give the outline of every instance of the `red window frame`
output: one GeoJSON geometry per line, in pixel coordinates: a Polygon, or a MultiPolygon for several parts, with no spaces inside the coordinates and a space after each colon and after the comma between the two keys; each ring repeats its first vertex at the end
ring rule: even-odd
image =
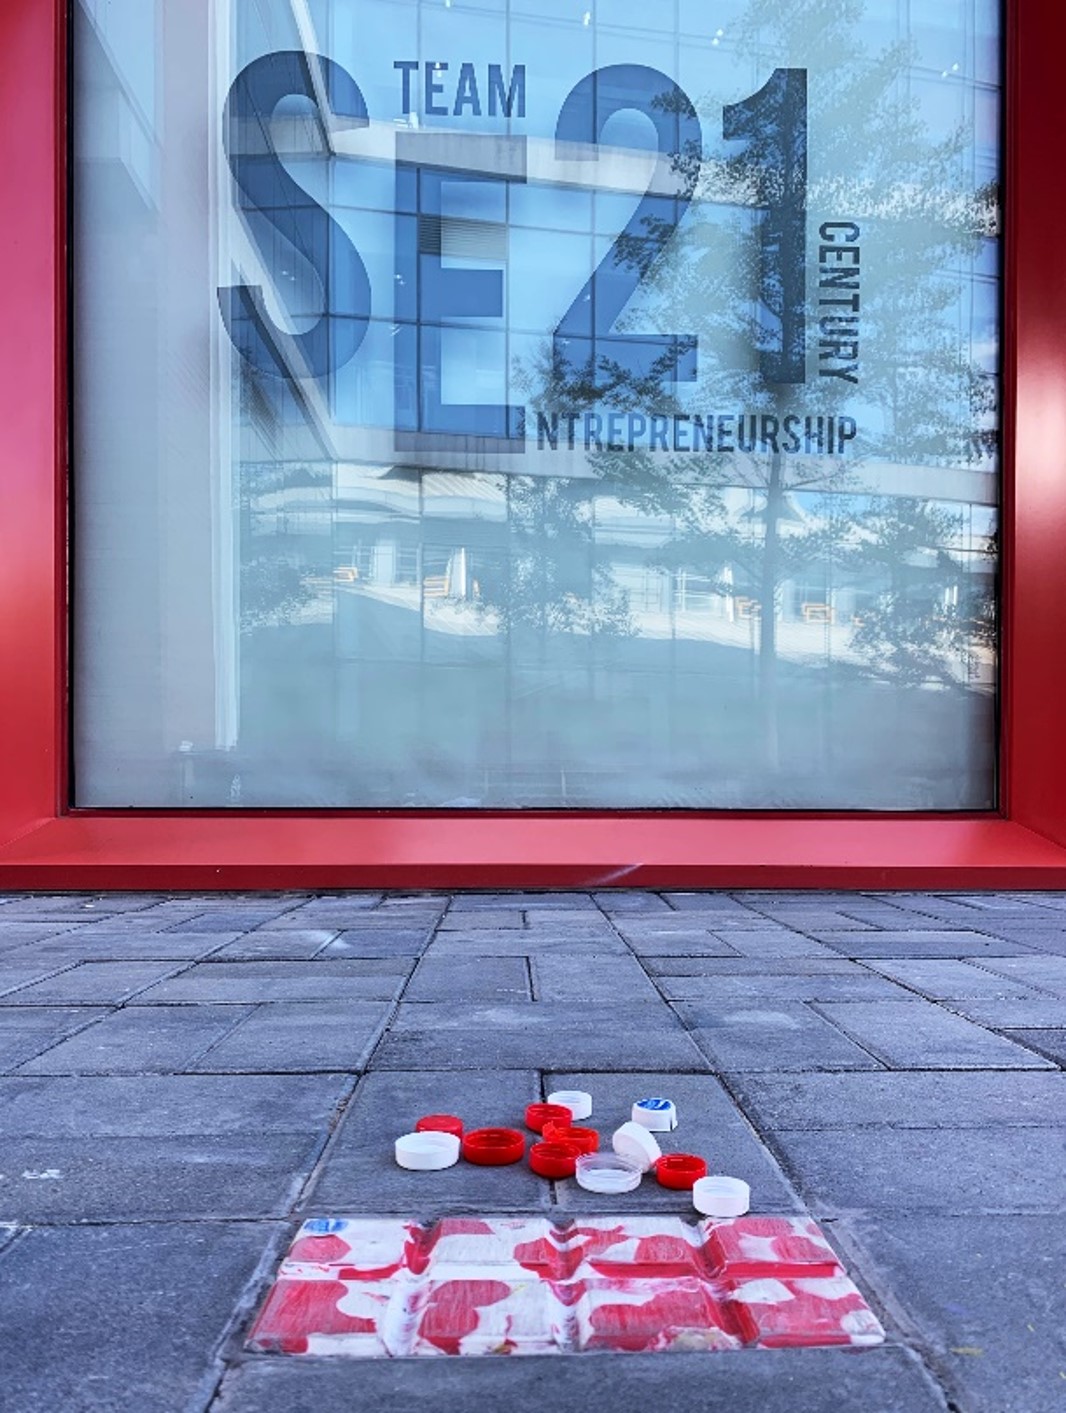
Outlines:
{"type": "Polygon", "coordinates": [[[1006,121],[1003,628],[1000,811],[976,816],[804,814],[78,811],[68,804],[67,548],[68,328],[66,0],[28,0],[0,7],[0,212],[0,267],[10,271],[0,343],[0,811],[0,888],[603,887],[607,886],[888,888],[1066,887],[1066,751],[1062,747],[1066,662],[1059,626],[1066,602],[1066,201],[1058,172],[1059,58],[1066,48],[1066,9],[1060,0],[1016,0],[1008,6],[1006,121]]]}

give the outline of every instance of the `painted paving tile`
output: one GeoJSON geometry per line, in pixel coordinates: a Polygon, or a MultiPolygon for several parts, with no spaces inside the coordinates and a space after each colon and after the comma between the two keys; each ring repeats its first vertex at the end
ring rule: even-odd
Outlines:
{"type": "Polygon", "coordinates": [[[305,1221],[285,1259],[248,1340],[250,1349],[266,1353],[375,1357],[566,1353],[593,1350],[661,1351],[881,1344],[884,1330],[812,1219],[793,1216],[748,1216],[693,1224],[672,1217],[583,1218],[559,1226],[544,1218],[446,1218],[430,1226],[394,1219],[331,1218],[305,1221]]]}

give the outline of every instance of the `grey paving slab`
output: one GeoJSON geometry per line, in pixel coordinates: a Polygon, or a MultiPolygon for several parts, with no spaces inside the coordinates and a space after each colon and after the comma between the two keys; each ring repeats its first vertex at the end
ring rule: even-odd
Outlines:
{"type": "Polygon", "coordinates": [[[759,895],[721,892],[673,892],[664,892],[661,896],[675,910],[683,913],[700,912],[724,912],[739,913],[751,911],[759,895]]]}
{"type": "Polygon", "coordinates": [[[1031,1029],[1006,1030],[1004,1034],[1009,1038],[1013,1038],[1021,1045],[1030,1047],[1040,1055],[1046,1057],[1057,1065],[1066,1066],[1066,1028],[1054,1029],[1031,1029]]]}
{"type": "Polygon", "coordinates": [[[354,1001],[385,1001],[398,995],[411,966],[403,961],[357,959],[302,962],[203,963],[194,965],[182,974],[149,989],[139,998],[142,1004],[230,1003],[241,1004],[275,1001],[327,1001],[345,998],[354,1001]]]}
{"type": "Polygon", "coordinates": [[[1030,933],[1019,933],[1012,939],[1027,946],[1040,954],[1045,954],[1049,956],[1066,957],[1066,932],[1052,933],[1042,932],[1038,934],[1030,933]]]}
{"type": "Polygon", "coordinates": [[[1031,986],[1040,991],[1066,998],[1066,958],[1030,954],[1024,957],[998,957],[982,960],[981,965],[996,974],[1031,986]]]}
{"type": "Polygon", "coordinates": [[[307,1003],[274,1003],[257,1008],[216,1044],[188,1067],[199,1072],[245,1072],[358,1071],[366,1062],[391,1010],[390,1004],[350,1001],[307,1003]]]}
{"type": "Polygon", "coordinates": [[[866,973],[835,974],[831,973],[796,975],[765,974],[694,976],[659,975],[659,988],[668,1000],[698,1000],[725,1007],[753,1007],[763,1001],[775,1003],[785,1001],[905,999],[909,993],[886,979],[866,973]]]}
{"type": "Polygon", "coordinates": [[[973,1001],[953,1000],[945,1003],[946,1008],[983,1026],[994,1029],[1054,1028],[1066,1025],[1066,998],[1037,994],[1032,999],[1014,1000],[973,1001]]]}
{"type": "Polygon", "coordinates": [[[77,931],[76,924],[71,920],[49,922],[12,919],[6,916],[0,916],[0,940],[5,946],[32,942],[77,931]]]}
{"type": "Polygon", "coordinates": [[[375,931],[344,931],[328,942],[317,955],[320,960],[353,958],[404,957],[414,958],[421,954],[429,944],[432,934],[430,930],[418,930],[380,929],[375,931]]]}
{"type": "Polygon", "coordinates": [[[0,963],[0,997],[4,997],[25,987],[59,972],[71,964],[69,959],[51,960],[38,960],[29,957],[26,961],[14,962],[6,959],[0,963]]]}
{"type": "Polygon", "coordinates": [[[47,979],[27,986],[4,997],[4,1006],[98,1005],[102,1003],[118,1004],[151,987],[155,982],[180,970],[187,963],[170,961],[81,962],[47,979]]]}
{"type": "Polygon", "coordinates": [[[854,1235],[854,1244],[863,1251],[861,1263],[874,1287],[888,1290],[918,1330],[950,1392],[964,1413],[1061,1413],[1066,1395],[1066,1284],[1061,1276],[1066,1265],[1066,1223],[1059,1217],[918,1217],[882,1220],[854,1235]]]}
{"type": "Polygon", "coordinates": [[[407,1070],[419,1068],[498,1069],[554,1068],[640,1071],[648,1069],[699,1071],[709,1068],[705,1059],[664,1004],[631,1003],[620,1016],[616,1006],[591,1003],[534,1002],[523,1005],[488,1006],[447,1003],[433,1006],[401,1004],[395,1020],[373,1057],[372,1068],[407,1070]]]}
{"type": "Polygon", "coordinates": [[[649,931],[639,937],[624,931],[625,940],[637,956],[677,957],[736,957],[740,954],[733,945],[703,930],[664,930],[649,931]]]}
{"type": "Polygon", "coordinates": [[[214,1413],[350,1413],[357,1407],[384,1413],[409,1413],[426,1405],[436,1413],[466,1413],[498,1405],[535,1409],[546,1405],[563,1410],[611,1408],[611,1413],[644,1413],[664,1407],[690,1413],[879,1413],[946,1413],[947,1403],[910,1352],[898,1348],[855,1351],[832,1350],[744,1351],[733,1354],[673,1353],[669,1355],[610,1354],[552,1358],[359,1361],[357,1404],[353,1403],[354,1374],[346,1362],[255,1359],[229,1372],[214,1413]]]}
{"type": "Polygon", "coordinates": [[[213,1352],[275,1229],[267,1225],[216,1224],[207,1226],[153,1225],[39,1229],[26,1234],[0,1258],[0,1325],[4,1332],[2,1406],[11,1413],[185,1413],[206,1398],[213,1352]]]}
{"type": "Polygon", "coordinates": [[[80,961],[152,961],[156,960],[193,961],[212,954],[225,944],[225,939],[214,935],[171,934],[156,932],[106,932],[87,934],[81,929],[21,947],[18,952],[7,954],[6,960],[20,962],[27,958],[50,963],[55,967],[70,965],[80,961]]]}
{"type": "Polygon", "coordinates": [[[237,1024],[252,1008],[212,1006],[189,1007],[129,1006],[106,1014],[87,1028],[29,1060],[20,1068],[23,1073],[47,1075],[80,1074],[137,1074],[182,1071],[237,1024]]]}
{"type": "Polygon", "coordinates": [[[625,1003],[633,1001],[658,1001],[661,996],[645,971],[633,957],[620,955],[569,957],[558,953],[549,955],[533,955],[530,960],[536,997],[541,1001],[586,1001],[625,1003]]]}
{"type": "Polygon", "coordinates": [[[941,930],[924,931],[874,931],[866,933],[812,932],[813,936],[842,955],[863,958],[894,958],[901,957],[926,958],[949,957],[965,959],[969,957],[992,958],[1033,955],[1032,949],[1016,943],[961,929],[955,931],[941,930]]]}
{"type": "Polygon", "coordinates": [[[175,1075],[130,1077],[14,1078],[0,1079],[0,1134],[7,1138],[50,1137],[109,1137],[166,1135],[290,1133],[324,1131],[348,1084],[346,1075],[175,1075]]]}
{"type": "Polygon", "coordinates": [[[593,894],[593,900],[601,910],[609,916],[620,916],[634,914],[669,914],[674,911],[666,900],[656,893],[620,890],[616,892],[610,890],[593,894]]]}
{"type": "Polygon", "coordinates": [[[882,1067],[878,1061],[803,1003],[766,1003],[749,1006],[715,1006],[710,1003],[677,1003],[674,1008],[715,1070],[723,1072],[876,1069],[882,1067]]]}
{"type": "Polygon", "coordinates": [[[1039,998],[1039,993],[1023,983],[1011,980],[971,963],[947,959],[901,959],[893,961],[878,961],[869,963],[872,969],[933,1000],[1021,998],[1039,998]]]}
{"type": "Polygon", "coordinates": [[[841,1030],[892,1068],[923,1069],[997,1069],[1046,1067],[1047,1063],[1024,1048],[932,1003],[914,998],[900,1001],[816,1002],[816,1010],[841,1030]]]}
{"type": "Polygon", "coordinates": [[[657,976],[719,976],[726,977],[775,976],[854,976],[869,975],[868,969],[863,965],[830,953],[827,957],[769,958],[731,956],[725,957],[681,957],[642,955],[641,962],[650,974],[657,976]]]}
{"type": "Polygon", "coordinates": [[[168,922],[164,930],[168,932],[182,933],[186,932],[204,935],[215,933],[225,933],[231,935],[238,935],[258,925],[267,923],[284,914],[279,914],[273,911],[260,913],[249,910],[237,913],[207,911],[187,920],[168,922]]]}
{"type": "Polygon", "coordinates": [[[836,955],[832,949],[817,941],[797,933],[781,932],[764,932],[746,929],[738,932],[724,930],[717,935],[738,954],[771,962],[781,959],[829,959],[836,955]]]}
{"type": "Polygon", "coordinates": [[[807,1201],[819,1212],[913,1213],[1058,1212],[1066,1211],[1066,1128],[1041,1126],[1032,1128],[936,1129],[871,1128],[851,1131],[776,1130],[773,1136],[775,1148],[784,1155],[786,1169],[807,1201]]]}
{"type": "Polygon", "coordinates": [[[989,1073],[897,1072],[882,1071],[845,1074],[731,1075],[730,1086],[758,1129],[843,1129],[877,1127],[938,1128],[1060,1126],[1066,1116],[1066,1075],[1053,1071],[1030,1073],[1003,1071],[989,1073]]]}
{"type": "Polygon", "coordinates": [[[524,957],[488,957],[483,959],[427,956],[419,962],[404,993],[404,1000],[430,1003],[449,1000],[510,1001],[527,1001],[531,999],[529,970],[524,957]]]}
{"type": "Polygon", "coordinates": [[[629,950],[621,939],[616,937],[578,937],[568,934],[535,934],[528,930],[507,930],[482,933],[439,932],[430,945],[429,954],[433,956],[484,957],[522,956],[552,952],[567,955],[599,955],[611,952],[628,956],[629,950]]]}
{"type": "Polygon", "coordinates": [[[5,1139],[0,1160],[0,1218],[33,1225],[75,1222],[275,1216],[286,1216],[311,1168],[320,1146],[320,1135],[292,1134],[160,1136],[5,1139]]]}
{"type": "Polygon", "coordinates": [[[522,929],[526,926],[524,913],[518,909],[507,910],[487,908],[457,912],[450,912],[444,916],[439,925],[440,931],[479,931],[485,929],[522,929]]]}
{"type": "Polygon", "coordinates": [[[838,909],[788,907],[776,908],[769,906],[763,906],[756,910],[769,923],[777,923],[800,931],[829,930],[836,931],[859,932],[873,930],[873,925],[838,909]]]}
{"type": "Polygon", "coordinates": [[[534,1071],[513,1069],[491,1074],[422,1069],[415,1073],[371,1073],[361,1080],[306,1203],[306,1210],[330,1214],[387,1213],[427,1216],[459,1211],[521,1211],[547,1208],[551,1199],[551,1185],[532,1173],[525,1162],[501,1168],[482,1167],[461,1161],[452,1168],[430,1174],[406,1171],[394,1163],[394,1138],[413,1129],[418,1117],[428,1113],[453,1113],[462,1119],[466,1128],[510,1126],[524,1132],[525,1105],[543,1098],[539,1077],[534,1071]]]}
{"type": "Polygon", "coordinates": [[[452,896],[448,912],[478,911],[484,909],[515,909],[535,911],[574,911],[595,912],[596,905],[590,894],[579,892],[516,892],[495,893],[461,893],[452,896]]]}
{"type": "Polygon", "coordinates": [[[213,954],[215,961],[282,960],[309,960],[322,951],[336,934],[330,929],[314,929],[298,930],[294,929],[283,932],[249,932],[224,945],[213,954]]]}
{"type": "MultiPolygon", "coordinates": [[[[670,1075],[652,1071],[641,1074],[599,1074],[579,1072],[554,1072],[545,1079],[545,1090],[580,1089],[593,1094],[594,1112],[588,1123],[601,1134],[601,1149],[610,1150],[610,1137],[619,1126],[630,1119],[633,1102],[655,1094],[671,1098],[678,1108],[679,1126],[674,1132],[654,1135],[664,1152],[691,1152],[706,1156],[714,1171],[740,1175],[752,1186],[752,1209],[765,1212],[795,1210],[802,1205],[774,1159],[719,1081],[707,1075],[670,1075]]],[[[573,1179],[555,1183],[557,1202],[566,1210],[590,1211],[669,1212],[692,1219],[694,1215],[690,1194],[662,1188],[649,1173],[634,1192],[608,1198],[582,1190],[573,1179]]]]}
{"type": "Polygon", "coordinates": [[[107,1009],[48,1007],[0,1007],[0,1072],[13,1069],[32,1058],[66,1036],[108,1014],[107,1009]]]}
{"type": "Polygon", "coordinates": [[[260,932],[277,931],[331,930],[336,933],[355,931],[362,933],[414,932],[428,934],[436,924],[437,918],[408,917],[404,915],[382,916],[367,912],[337,912],[319,913],[306,910],[274,920],[255,929],[260,932]]]}

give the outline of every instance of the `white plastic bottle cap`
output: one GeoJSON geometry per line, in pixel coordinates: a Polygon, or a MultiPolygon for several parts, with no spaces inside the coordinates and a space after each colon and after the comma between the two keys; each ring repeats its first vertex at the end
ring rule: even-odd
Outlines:
{"type": "Polygon", "coordinates": [[[437,1131],[423,1131],[406,1134],[395,1141],[395,1159],[398,1165],[406,1169],[420,1171],[433,1171],[447,1168],[457,1163],[461,1146],[459,1138],[453,1134],[437,1131]]]}
{"type": "Polygon", "coordinates": [[[677,1113],[675,1104],[668,1099],[660,1097],[649,1097],[633,1103],[631,1117],[633,1122],[641,1124],[645,1129],[655,1132],[664,1132],[671,1131],[677,1127],[677,1113]]]}
{"type": "Polygon", "coordinates": [[[593,1111],[593,1103],[591,1094],[583,1091],[558,1091],[548,1095],[546,1103],[561,1105],[571,1109],[573,1120],[577,1122],[589,1118],[593,1111]]]}
{"type": "Polygon", "coordinates": [[[647,1170],[662,1156],[659,1144],[642,1125],[631,1121],[622,1125],[612,1136],[612,1146],[616,1154],[623,1158],[639,1164],[642,1170],[647,1170]]]}
{"type": "Polygon", "coordinates": [[[744,1215],[750,1208],[750,1187],[744,1180],[722,1175],[709,1175],[696,1181],[692,1190],[693,1204],[701,1214],[712,1217],[729,1218],[744,1215]]]}
{"type": "Polygon", "coordinates": [[[644,1170],[641,1164],[616,1154],[597,1152],[582,1155],[576,1160],[575,1176],[579,1186],[587,1190],[603,1194],[610,1194],[628,1192],[639,1186],[644,1170]]]}

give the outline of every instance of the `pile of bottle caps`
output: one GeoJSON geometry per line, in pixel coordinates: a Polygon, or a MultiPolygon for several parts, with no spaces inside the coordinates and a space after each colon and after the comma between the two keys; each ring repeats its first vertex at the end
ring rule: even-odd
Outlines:
{"type": "MultiPolygon", "coordinates": [[[[610,1151],[601,1151],[599,1132],[585,1123],[593,1114],[592,1095],[578,1090],[551,1093],[546,1102],[529,1104],[525,1113],[525,1126],[540,1137],[528,1147],[528,1165],[533,1172],[549,1180],[575,1179],[581,1188],[604,1195],[634,1191],[649,1171],[662,1187],[691,1191],[695,1209],[706,1216],[725,1218],[741,1216],[750,1208],[750,1188],[744,1180],[720,1174],[709,1174],[706,1160],[688,1152],[663,1154],[654,1133],[676,1130],[678,1119],[675,1103],[664,1097],[650,1097],[635,1101],[630,1119],[612,1133],[610,1151]]],[[[418,1119],[414,1130],[395,1141],[395,1161],[403,1168],[419,1171],[437,1171],[453,1166],[460,1160],[483,1166],[502,1166],[521,1162],[527,1155],[527,1135],[512,1127],[488,1127],[466,1130],[461,1118],[450,1114],[430,1114],[418,1119]]]]}

